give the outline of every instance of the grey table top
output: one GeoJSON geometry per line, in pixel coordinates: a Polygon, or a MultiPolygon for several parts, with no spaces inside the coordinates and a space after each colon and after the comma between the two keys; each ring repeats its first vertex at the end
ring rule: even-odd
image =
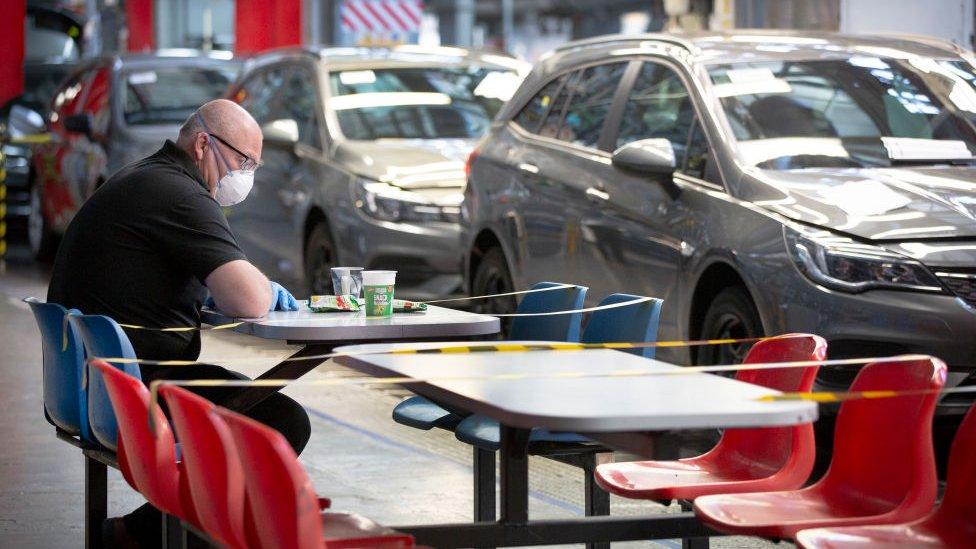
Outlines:
{"type": "MultiPolygon", "coordinates": [[[[446,338],[497,334],[500,329],[499,319],[495,317],[429,305],[427,312],[394,313],[392,317],[383,319],[367,319],[363,312],[316,313],[309,310],[306,303],[300,303],[300,311],[285,311],[271,312],[265,317],[258,319],[243,319],[245,323],[235,328],[235,331],[267,339],[331,343],[347,341],[446,338]]],[[[236,319],[205,309],[202,313],[203,322],[212,325],[216,325],[234,322],[236,319]]]]}
{"type": "MultiPolygon", "coordinates": [[[[793,401],[759,402],[754,398],[779,392],[712,374],[699,374],[672,376],[554,378],[534,378],[514,380],[433,380],[409,385],[410,389],[445,404],[489,416],[509,426],[521,428],[543,427],[561,431],[594,432],[655,431],[681,429],[781,426],[813,422],[817,417],[817,403],[793,401]]],[[[681,367],[612,350],[584,350],[580,351],[537,351],[518,353],[427,354],[350,356],[336,358],[339,363],[375,376],[405,376],[423,379],[440,376],[473,376],[546,371],[596,373],[643,368],[650,372],[673,370],[681,367]]],[[[392,349],[433,347],[435,343],[402,343],[338,346],[337,352],[383,351],[392,349]]]]}

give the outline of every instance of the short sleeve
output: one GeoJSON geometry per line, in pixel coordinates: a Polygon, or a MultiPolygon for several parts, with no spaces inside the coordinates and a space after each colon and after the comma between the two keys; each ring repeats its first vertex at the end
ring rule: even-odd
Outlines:
{"type": "Polygon", "coordinates": [[[185,194],[173,203],[159,221],[150,229],[154,234],[150,236],[155,240],[164,253],[198,279],[202,285],[208,275],[223,264],[236,260],[246,260],[246,256],[239,247],[218,204],[208,195],[198,192],[185,194]]]}

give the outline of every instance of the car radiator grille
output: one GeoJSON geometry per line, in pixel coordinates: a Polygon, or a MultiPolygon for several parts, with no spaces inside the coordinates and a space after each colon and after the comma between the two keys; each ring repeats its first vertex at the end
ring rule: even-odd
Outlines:
{"type": "Polygon", "coordinates": [[[976,272],[938,272],[936,274],[943,283],[947,287],[954,293],[972,306],[976,306],[976,272]]]}

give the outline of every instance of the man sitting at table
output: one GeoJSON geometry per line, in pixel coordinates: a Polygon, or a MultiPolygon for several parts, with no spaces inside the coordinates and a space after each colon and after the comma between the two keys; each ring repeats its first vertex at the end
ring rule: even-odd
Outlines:
{"type": "MultiPolygon", "coordinates": [[[[229,316],[243,318],[261,317],[271,310],[297,310],[295,299],[282,286],[270,281],[248,261],[236,242],[221,208],[235,205],[248,196],[262,151],[262,133],[256,121],[240,106],[228,100],[214,100],[202,106],[183,124],[176,143],[167,140],[159,151],[118,171],[82,206],[67,229],[56,258],[47,300],[89,314],[105,314],[118,322],[156,328],[200,325],[200,309],[208,290],[217,308],[229,316]]],[[[197,360],[201,345],[199,331],[167,332],[157,330],[125,329],[139,359],[166,360],[197,360]]],[[[278,393],[245,412],[251,417],[281,431],[298,454],[311,436],[308,416],[301,404],[278,393]]],[[[161,535],[161,517],[148,503],[126,517],[105,522],[109,546],[159,546],[161,535]]],[[[171,367],[141,365],[141,374],[146,384],[159,379],[237,379],[245,376],[214,365],[171,367]]],[[[191,388],[196,392],[218,403],[240,388],[191,388]]]]}

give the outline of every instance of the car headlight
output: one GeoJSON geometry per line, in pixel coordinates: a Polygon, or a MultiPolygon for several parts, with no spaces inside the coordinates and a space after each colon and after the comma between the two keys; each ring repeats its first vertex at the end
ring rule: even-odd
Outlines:
{"type": "Polygon", "coordinates": [[[784,226],[784,236],[788,252],[799,270],[813,281],[829,288],[851,293],[861,292],[874,288],[887,288],[941,293],[945,290],[936,277],[920,262],[873,245],[859,242],[827,231],[795,226],[784,226]]]}
{"type": "Polygon", "coordinates": [[[448,199],[446,204],[435,204],[421,195],[387,183],[358,179],[353,184],[353,192],[356,207],[369,216],[383,221],[402,222],[439,222],[458,223],[460,214],[460,192],[457,193],[457,201],[448,199]]]}

